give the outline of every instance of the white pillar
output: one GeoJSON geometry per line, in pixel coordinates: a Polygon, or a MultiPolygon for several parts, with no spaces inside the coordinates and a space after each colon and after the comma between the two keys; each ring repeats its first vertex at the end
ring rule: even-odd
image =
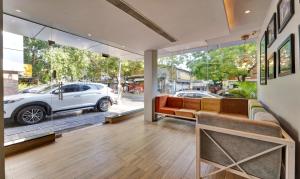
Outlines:
{"type": "MultiPolygon", "coordinates": [[[[0,36],[0,76],[0,103],[1,101],[0,106],[0,178],[5,178],[5,168],[4,163],[5,165],[4,158],[4,121],[3,116],[4,118],[3,109],[3,94],[4,96],[3,89],[3,49],[3,34],[2,32],[0,36]]],[[[1,12],[0,23],[0,28],[1,32],[3,31],[3,15],[1,12]]],[[[3,0],[0,0],[0,9],[2,13],[3,11],[3,0]]]]}
{"type": "Polygon", "coordinates": [[[155,97],[157,94],[157,50],[148,50],[144,52],[144,117],[145,121],[151,122],[155,121],[155,112],[154,114],[155,108],[155,97]]]}

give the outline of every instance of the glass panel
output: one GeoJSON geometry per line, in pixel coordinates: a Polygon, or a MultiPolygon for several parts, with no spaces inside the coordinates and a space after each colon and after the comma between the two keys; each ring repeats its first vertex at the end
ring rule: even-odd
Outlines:
{"type": "Polygon", "coordinates": [[[95,124],[103,123],[106,115],[125,112],[137,109],[143,108],[143,93],[144,89],[143,84],[143,61],[137,61],[133,59],[142,59],[142,56],[132,53],[113,47],[44,26],[6,15],[4,15],[4,51],[5,107],[5,116],[10,119],[5,121],[5,142],[12,141],[16,139],[22,140],[25,138],[31,137],[50,132],[60,133],[95,124]],[[26,125],[21,121],[27,117],[29,121],[33,118],[40,117],[44,120],[32,121],[26,125]],[[19,110],[22,110],[22,115],[17,116],[19,110]]]}
{"type": "MultiPolygon", "coordinates": [[[[52,128],[42,128],[37,124],[43,121],[50,121],[47,116],[50,112],[51,100],[51,95],[45,92],[47,87],[51,85],[51,62],[45,60],[44,52],[48,51],[49,47],[47,42],[21,35],[15,33],[20,33],[12,27],[20,27],[28,25],[23,22],[25,21],[14,20],[10,18],[5,18],[4,21],[10,24],[4,23],[5,30],[12,30],[14,33],[9,31],[4,31],[4,69],[3,73],[4,77],[4,93],[5,127],[5,145],[38,136],[47,132],[52,131],[52,128]],[[20,22],[20,24],[16,24],[15,22],[20,22]]],[[[32,35],[40,26],[36,26],[25,32],[25,34],[32,35]]]]}
{"type": "Polygon", "coordinates": [[[158,60],[159,65],[158,72],[158,89],[161,94],[198,98],[208,97],[215,98],[229,97],[230,98],[256,98],[256,49],[255,43],[251,42],[250,43],[238,44],[215,49],[207,48],[207,51],[195,51],[191,53],[163,57],[158,60]]]}
{"type": "Polygon", "coordinates": [[[121,91],[122,97],[120,100],[125,107],[128,111],[140,109],[144,107],[144,66],[143,61],[135,60],[125,60],[121,61],[121,79],[122,87],[121,91]]]}
{"type": "Polygon", "coordinates": [[[204,80],[198,79],[193,76],[192,72],[189,65],[193,58],[193,54],[187,53],[188,54],[174,55],[163,57],[158,59],[158,90],[160,94],[164,95],[168,95],[180,97],[193,98],[212,97],[208,91],[207,93],[207,82],[204,80]]]}

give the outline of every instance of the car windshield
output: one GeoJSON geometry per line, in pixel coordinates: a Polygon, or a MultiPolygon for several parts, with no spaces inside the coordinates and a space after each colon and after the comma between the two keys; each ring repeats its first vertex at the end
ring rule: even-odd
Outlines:
{"type": "Polygon", "coordinates": [[[207,97],[213,97],[220,98],[220,96],[216,94],[208,92],[203,92],[191,91],[189,92],[179,92],[177,95],[177,96],[182,97],[198,98],[207,97]]]}
{"type": "Polygon", "coordinates": [[[58,87],[58,85],[56,84],[54,85],[50,85],[42,89],[38,92],[36,93],[43,94],[48,93],[49,92],[53,89],[58,87]]]}

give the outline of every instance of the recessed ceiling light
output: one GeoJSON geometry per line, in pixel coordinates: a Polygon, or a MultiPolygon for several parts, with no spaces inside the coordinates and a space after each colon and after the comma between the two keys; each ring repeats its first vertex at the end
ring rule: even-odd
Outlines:
{"type": "Polygon", "coordinates": [[[14,11],[17,11],[15,12],[21,13],[22,11],[18,9],[14,11]]]}
{"type": "Polygon", "coordinates": [[[252,11],[248,10],[247,10],[243,13],[248,14],[252,11]]]}
{"type": "Polygon", "coordinates": [[[91,37],[93,35],[89,33],[88,32],[88,36],[91,37]]]}

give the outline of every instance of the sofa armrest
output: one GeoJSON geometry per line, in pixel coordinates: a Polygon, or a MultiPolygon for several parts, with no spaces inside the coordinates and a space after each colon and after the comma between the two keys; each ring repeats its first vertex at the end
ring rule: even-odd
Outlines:
{"type": "Polygon", "coordinates": [[[160,108],[165,107],[167,102],[168,96],[156,96],[155,99],[155,112],[159,112],[160,110],[160,108]]]}

